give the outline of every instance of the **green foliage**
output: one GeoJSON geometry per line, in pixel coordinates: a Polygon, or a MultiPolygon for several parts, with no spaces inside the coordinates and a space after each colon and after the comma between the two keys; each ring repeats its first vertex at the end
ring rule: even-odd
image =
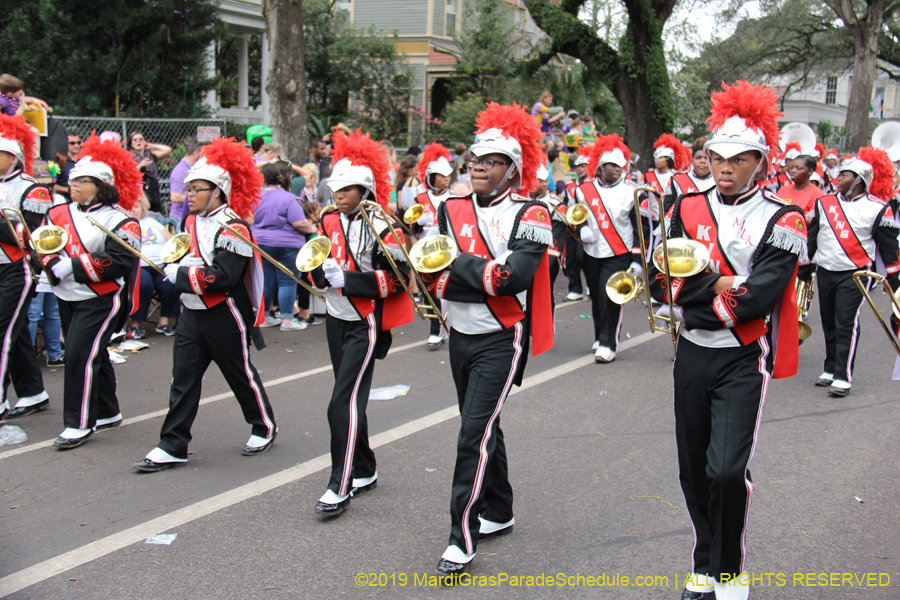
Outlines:
{"type": "Polygon", "coordinates": [[[247,130],[251,125],[235,123],[231,121],[226,121],[226,131],[228,137],[233,137],[239,141],[243,141],[247,139],[247,130]]]}
{"type": "Polygon", "coordinates": [[[683,66],[671,75],[671,80],[673,88],[674,116],[674,131],[679,133],[687,141],[693,141],[707,134],[707,129],[706,119],[709,114],[709,108],[711,100],[710,83],[703,78],[703,70],[697,61],[683,61],[683,66]]]}
{"type": "Polygon", "coordinates": [[[185,117],[206,116],[200,105],[204,93],[215,83],[206,77],[204,52],[214,35],[215,6],[208,0],[154,0],[150,2],[66,0],[37,0],[11,7],[0,25],[0,43],[4,48],[4,71],[14,74],[25,82],[27,94],[46,99],[59,114],[110,116],[185,117]]]}
{"type": "Polygon", "coordinates": [[[478,113],[486,107],[480,95],[470,93],[456,99],[448,104],[443,114],[443,123],[440,128],[440,138],[452,144],[460,142],[470,145],[474,138],[475,124],[478,113]]]}

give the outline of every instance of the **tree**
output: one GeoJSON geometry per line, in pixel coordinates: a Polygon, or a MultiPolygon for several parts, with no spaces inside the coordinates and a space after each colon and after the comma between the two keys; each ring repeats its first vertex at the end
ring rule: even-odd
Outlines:
{"type": "Polygon", "coordinates": [[[525,0],[525,4],[537,25],[552,38],[550,47],[530,63],[533,68],[546,62],[558,52],[580,59],[587,69],[609,89],[624,110],[628,145],[642,156],[642,167],[648,167],[654,141],[664,132],[672,131],[675,112],[662,35],[664,26],[678,0],[623,0],[627,15],[627,22],[617,50],[590,25],[579,18],[579,13],[587,0],[562,0],[557,4],[552,4],[547,0],[525,0]]]}
{"type": "Polygon", "coordinates": [[[309,140],[307,130],[306,88],[304,20],[302,0],[262,0],[262,8],[269,46],[270,66],[266,86],[270,101],[270,120],[273,130],[273,140],[282,144],[288,157],[298,160],[307,156],[309,151],[309,140]]]}
{"type": "Polygon", "coordinates": [[[440,138],[451,143],[463,142],[467,145],[472,143],[476,126],[477,113],[485,109],[485,103],[481,97],[473,93],[469,93],[454,100],[447,105],[442,116],[443,120],[440,130],[440,138]]]}
{"type": "Polygon", "coordinates": [[[215,35],[215,6],[208,0],[155,0],[151,2],[62,0],[37,0],[31,3],[19,2],[8,8],[0,27],[0,43],[4,48],[4,70],[24,80],[28,94],[47,100],[59,114],[107,116],[188,117],[206,115],[199,102],[214,82],[206,76],[205,49],[215,35]]]}

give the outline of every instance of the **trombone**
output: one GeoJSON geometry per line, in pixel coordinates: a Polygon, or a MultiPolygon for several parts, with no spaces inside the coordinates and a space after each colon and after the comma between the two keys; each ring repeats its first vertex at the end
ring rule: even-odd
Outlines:
{"type": "Polygon", "coordinates": [[[111,239],[120,244],[121,246],[140,259],[145,261],[152,268],[162,275],[166,276],[164,270],[148,259],[139,251],[135,249],[129,244],[117,235],[102,225],[90,216],[86,216],[86,218],[91,224],[99,229],[111,239]]]}
{"type": "Polygon", "coordinates": [[[881,284],[890,297],[892,306],[892,311],[895,317],[900,318],[900,298],[898,298],[898,292],[892,289],[885,276],[869,271],[862,270],[854,273],[853,278],[878,319],[884,331],[897,354],[900,356],[900,342],[888,323],[881,314],[862,279],[865,278],[874,280],[876,284],[881,284]]]}
{"type": "Polygon", "coordinates": [[[445,322],[440,307],[428,292],[419,272],[436,272],[449,266],[459,253],[455,243],[449,236],[432,236],[424,238],[415,244],[411,250],[407,252],[403,241],[391,225],[399,220],[390,215],[377,203],[369,200],[363,200],[359,205],[361,214],[376,240],[407,295],[412,299],[414,307],[421,319],[437,319],[443,326],[445,322]],[[425,301],[421,303],[416,300],[385,243],[381,238],[365,208],[371,207],[374,215],[380,213],[381,218],[386,222],[397,246],[406,258],[412,276],[415,280],[425,301]]]}

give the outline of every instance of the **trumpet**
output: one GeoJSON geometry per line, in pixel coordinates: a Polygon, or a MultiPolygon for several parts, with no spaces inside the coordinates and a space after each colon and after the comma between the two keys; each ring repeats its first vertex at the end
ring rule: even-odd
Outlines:
{"type": "Polygon", "coordinates": [[[373,233],[376,240],[407,295],[412,299],[417,314],[423,319],[437,319],[442,326],[446,323],[439,305],[429,293],[419,273],[438,272],[451,264],[458,254],[455,242],[447,236],[431,236],[418,241],[408,253],[403,241],[391,225],[392,222],[399,222],[396,218],[391,216],[378,203],[365,199],[359,205],[361,214],[368,227],[373,233]],[[410,271],[417,284],[425,302],[421,303],[416,300],[385,243],[381,238],[370,217],[365,208],[371,208],[374,214],[379,214],[388,225],[395,242],[410,266],[410,271]]]}
{"type": "Polygon", "coordinates": [[[852,277],[859,288],[875,314],[884,331],[897,354],[900,356],[900,342],[888,323],[881,314],[863,281],[864,278],[874,280],[876,284],[881,284],[890,297],[893,315],[900,320],[900,291],[896,291],[892,289],[885,276],[869,271],[862,270],[854,273],[852,277]]]}
{"type": "Polygon", "coordinates": [[[90,216],[86,216],[87,220],[94,226],[101,230],[109,238],[113,240],[134,255],[148,263],[148,265],[162,275],[165,276],[164,270],[148,259],[141,253],[117,235],[102,225],[90,216]]]}
{"type": "Polygon", "coordinates": [[[815,274],[814,273],[809,281],[797,279],[796,284],[796,291],[798,311],[798,335],[800,340],[804,340],[810,337],[812,333],[812,327],[803,320],[807,317],[814,295],[815,274]]]}

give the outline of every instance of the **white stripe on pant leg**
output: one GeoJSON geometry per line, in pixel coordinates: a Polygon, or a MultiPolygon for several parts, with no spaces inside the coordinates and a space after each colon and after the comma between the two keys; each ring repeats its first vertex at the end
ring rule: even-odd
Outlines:
{"type": "Polygon", "coordinates": [[[350,399],[350,423],[348,435],[348,441],[345,453],[344,464],[338,495],[343,496],[347,495],[350,479],[358,426],[358,420],[357,399],[362,377],[373,355],[377,337],[375,318],[373,313],[366,318],[368,324],[369,344],[366,356],[358,373],[350,399]]]}
{"type": "Polygon", "coordinates": [[[767,369],[767,358],[770,351],[765,334],[758,339],[762,352],[759,359],[759,371],[763,377],[759,406],[753,434],[753,440],[745,471],[745,485],[747,489],[747,498],[745,508],[744,521],[741,534],[741,562],[739,571],[744,572],[747,553],[746,548],[746,534],[749,518],[749,514],[752,498],[752,494],[754,487],[752,483],[746,476],[749,464],[753,457],[758,440],[758,434],[762,416],[768,385],[771,377],[767,369]]]}
{"type": "Polygon", "coordinates": [[[244,371],[252,388],[262,417],[267,427],[269,433],[268,438],[273,437],[275,430],[275,424],[273,423],[266,410],[261,391],[255,380],[249,361],[249,351],[247,341],[247,332],[241,316],[234,303],[231,298],[227,298],[226,303],[230,310],[236,321],[242,337],[241,342],[244,371]]]}
{"type": "Polygon", "coordinates": [[[0,380],[4,380],[8,369],[10,350],[11,352],[12,334],[15,323],[19,317],[30,290],[30,272],[23,260],[25,283],[23,289],[9,325],[8,329],[3,337],[2,354],[0,354],[0,380]]]}
{"type": "MultiPolygon", "coordinates": [[[[852,374],[851,367],[855,354],[856,349],[858,345],[858,340],[860,329],[859,319],[862,307],[865,303],[865,296],[863,295],[861,299],[854,318],[854,325],[850,343],[850,349],[846,366],[847,379],[848,383],[852,383],[852,374]]],[[[871,289],[872,279],[868,279],[866,285],[867,292],[871,289]]]]}
{"type": "Polygon", "coordinates": [[[617,325],[615,331],[615,335],[612,347],[613,351],[618,351],[619,339],[620,332],[624,314],[624,306],[618,304],[619,310],[619,316],[617,325]]]}
{"type": "MultiPolygon", "coordinates": [[[[80,429],[88,429],[89,407],[93,378],[93,372],[92,365],[98,354],[101,349],[99,342],[110,323],[117,313],[121,306],[119,294],[119,290],[113,293],[114,298],[112,310],[99,329],[97,334],[94,339],[85,369],[85,382],[81,405],[80,429]]],[[[105,346],[102,350],[106,351],[105,346]]]]}
{"type": "Polygon", "coordinates": [[[462,527],[466,545],[466,553],[471,554],[475,552],[474,545],[471,538],[468,525],[469,516],[472,506],[479,496],[487,463],[487,454],[486,447],[491,436],[492,426],[497,419],[514,380],[522,353],[522,335],[523,327],[521,321],[514,325],[515,329],[514,347],[515,351],[511,364],[511,370],[496,407],[488,422],[481,442],[479,446],[479,460],[473,490],[462,516],[462,527]]]}

